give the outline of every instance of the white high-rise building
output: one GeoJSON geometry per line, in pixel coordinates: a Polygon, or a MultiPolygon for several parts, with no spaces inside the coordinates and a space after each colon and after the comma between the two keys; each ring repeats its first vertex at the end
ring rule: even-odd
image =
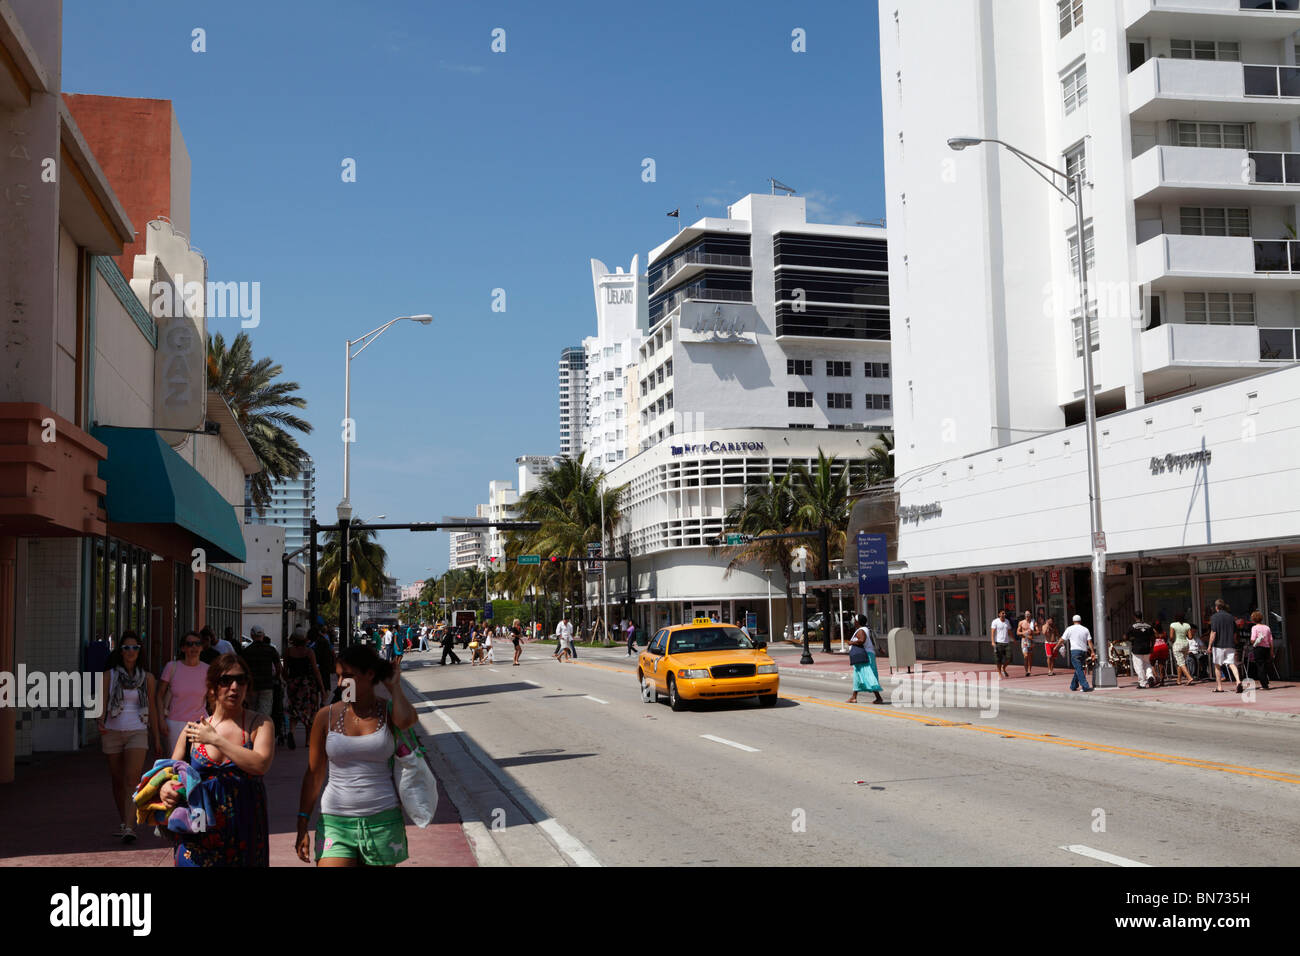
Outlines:
{"type": "MultiPolygon", "coordinates": [[[[494,480],[489,482],[489,501],[480,513],[494,523],[515,520],[518,494],[511,481],[494,480]]],[[[494,527],[487,529],[487,546],[486,557],[495,559],[498,570],[504,566],[505,552],[505,537],[509,532],[494,527]]]]}
{"type": "Polygon", "coordinates": [[[516,458],[518,477],[518,493],[520,497],[537,488],[545,474],[554,468],[558,458],[554,456],[545,456],[525,455],[516,458]]]}
{"type": "Polygon", "coordinates": [[[587,412],[586,404],[587,388],[586,355],[582,346],[570,346],[562,350],[558,365],[558,399],[560,430],[560,457],[576,457],[582,452],[587,412]]]}
{"type": "Polygon", "coordinates": [[[249,479],[245,480],[245,494],[244,523],[278,526],[285,528],[285,547],[287,552],[292,552],[308,543],[311,519],[315,508],[315,472],[314,463],[310,457],[304,455],[298,476],[292,479],[276,479],[271,482],[271,496],[265,514],[258,514],[253,507],[249,479]]]}
{"type": "Polygon", "coordinates": [[[982,634],[998,608],[1051,614],[1061,626],[1075,610],[1093,627],[1089,569],[1091,545],[1078,281],[1081,244],[1088,273],[1093,335],[1108,630],[1125,629],[1139,608],[1149,621],[1190,612],[1199,627],[1215,597],[1225,597],[1235,614],[1263,609],[1279,632],[1288,611],[1300,618],[1300,586],[1286,583],[1287,545],[1300,535],[1293,489],[1300,486],[1300,370],[1294,367],[1300,323],[1300,247],[1294,228],[1300,196],[1300,15],[1293,4],[1234,0],[1064,0],[1035,3],[946,2],[939,17],[931,5],[882,0],[879,10],[897,441],[896,486],[902,507],[898,559],[907,565],[894,584],[898,620],[922,635],[982,634]],[[996,139],[1086,181],[1082,243],[1073,206],[1010,150],[989,142],[952,152],[946,141],[957,136],[996,139]]]}
{"type": "MultiPolygon", "coordinates": [[[[798,466],[815,467],[818,451],[834,457],[856,491],[864,485],[869,450],[891,423],[890,366],[890,307],[885,230],[880,227],[808,223],[802,197],[748,195],[729,207],[727,218],[702,218],[649,253],[647,309],[651,328],[636,357],[638,453],[609,471],[609,485],[628,485],[623,521],[611,550],[632,555],[634,616],[643,627],[657,627],[707,613],[738,621],[744,611],[757,614],[759,631],[769,633],[769,603],[778,633],[796,610],[787,607],[779,568],[771,575],[772,601],[764,569],[753,563],[727,571],[732,555],[714,550],[729,509],[743,500],[746,489],[798,466]]],[[[628,593],[624,566],[612,562],[606,566],[612,604],[621,604],[628,593]]]]}
{"type": "Polygon", "coordinates": [[[583,339],[587,374],[586,415],[582,445],[586,461],[606,470],[629,456],[629,426],[626,392],[629,368],[634,365],[647,325],[646,276],[639,271],[639,256],[634,256],[628,273],[618,266],[612,274],[603,262],[592,258],[591,267],[597,317],[597,335],[583,339]]]}

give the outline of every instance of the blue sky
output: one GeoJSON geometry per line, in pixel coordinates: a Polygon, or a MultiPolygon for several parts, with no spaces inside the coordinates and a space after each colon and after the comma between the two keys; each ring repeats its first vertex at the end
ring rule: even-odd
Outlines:
{"type": "MultiPolygon", "coordinates": [[[[271,355],[301,387],[315,431],[301,442],[318,463],[318,519],[333,522],[342,487],[343,343],[400,314],[433,313],[433,326],[398,323],[353,363],[352,501],[358,515],[404,521],[471,513],[492,479],[515,479],[515,456],[558,452],[556,364],[560,350],[596,330],[588,259],[626,265],[673,234],[669,211],[680,206],[683,223],[714,214],[747,192],[766,192],[769,175],[793,186],[808,200],[810,218],[837,223],[884,215],[876,3],[870,2],[448,3],[408,0],[179,3],[174,0],[65,0],[64,90],[173,100],[192,162],[192,239],[208,258],[211,280],[261,282],[261,326],[251,331],[255,355],[271,355]],[[342,182],[343,159],[356,159],[357,182],[342,182]],[[193,29],[206,30],[206,53],[191,51],[193,29]],[[791,51],[793,29],[806,30],[806,53],[791,51]],[[655,159],[655,182],[642,182],[642,159],[655,159]],[[495,28],[505,29],[505,53],[490,51],[495,28]],[[506,292],[506,312],[491,311],[496,288],[506,292]]],[[[391,572],[406,583],[447,565],[446,534],[385,533],[391,572]]],[[[239,323],[220,319],[210,327],[232,339],[239,323]]]]}

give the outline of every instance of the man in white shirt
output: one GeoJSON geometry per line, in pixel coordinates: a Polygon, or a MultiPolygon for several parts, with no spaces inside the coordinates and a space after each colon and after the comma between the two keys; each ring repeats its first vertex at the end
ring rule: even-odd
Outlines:
{"type": "Polygon", "coordinates": [[[995,653],[995,662],[1001,677],[1008,678],[1007,668],[1012,659],[1011,634],[1011,625],[1005,609],[1000,609],[997,617],[991,622],[990,629],[991,643],[995,653]]]}
{"type": "Polygon", "coordinates": [[[557,627],[556,633],[557,643],[555,657],[563,662],[568,660],[571,655],[570,647],[572,641],[573,629],[567,617],[563,617],[557,627]]]}
{"type": "Polygon", "coordinates": [[[1074,673],[1069,690],[1075,691],[1081,688],[1083,692],[1090,692],[1094,689],[1088,685],[1084,669],[1085,661],[1095,654],[1091,635],[1088,629],[1081,624],[1081,616],[1073,615],[1073,622],[1062,635],[1062,641],[1066,643],[1069,649],[1070,659],[1074,669],[1074,673]]]}
{"type": "Polygon", "coordinates": [[[389,629],[385,626],[382,630],[382,655],[385,660],[393,660],[393,636],[389,629]]]}

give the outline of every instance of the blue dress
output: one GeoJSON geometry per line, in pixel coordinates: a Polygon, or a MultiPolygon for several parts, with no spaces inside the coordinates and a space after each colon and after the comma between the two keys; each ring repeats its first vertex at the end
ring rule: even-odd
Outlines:
{"type": "MultiPolygon", "coordinates": [[[[262,777],[250,775],[241,770],[229,759],[218,763],[210,761],[205,747],[200,744],[192,749],[190,763],[200,776],[199,793],[190,797],[190,804],[203,806],[207,815],[206,832],[183,835],[175,850],[175,864],[179,867],[269,867],[268,819],[266,791],[262,777]]],[[[244,748],[252,749],[248,731],[244,729],[244,748]]]]}

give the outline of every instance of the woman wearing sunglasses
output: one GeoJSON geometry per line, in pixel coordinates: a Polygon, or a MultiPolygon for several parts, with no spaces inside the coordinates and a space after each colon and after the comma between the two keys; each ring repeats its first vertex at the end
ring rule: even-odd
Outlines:
{"type": "MultiPolygon", "coordinates": [[[[243,706],[250,687],[250,675],[241,657],[225,653],[209,664],[206,679],[209,716],[202,720],[188,722],[171,755],[173,760],[185,760],[189,750],[189,762],[199,774],[203,795],[190,795],[189,806],[203,805],[207,814],[205,831],[182,836],[174,854],[177,867],[236,867],[269,866],[267,803],[263,776],[269,771],[274,755],[275,729],[267,717],[243,706]]],[[[180,804],[176,784],[166,784],[161,791],[162,802],[170,809],[180,804]]]]}
{"type": "Polygon", "coordinates": [[[142,643],[134,630],[126,630],[107,661],[102,699],[108,703],[97,720],[103,751],[108,760],[114,799],[120,822],[117,835],[123,843],[133,843],[136,837],[134,829],[135,807],[132,797],[136,782],[140,778],[151,736],[157,749],[162,752],[162,733],[157,716],[155,680],[140,661],[142,643]]]}
{"type": "Polygon", "coordinates": [[[159,683],[160,719],[165,720],[168,747],[162,753],[173,753],[187,722],[203,720],[207,716],[206,705],[207,685],[206,681],[208,666],[201,662],[200,655],[205,643],[198,632],[190,631],[182,638],[180,659],[169,661],[164,667],[159,683]]]}
{"type": "Polygon", "coordinates": [[[400,674],[401,663],[382,660],[369,645],[353,644],[339,655],[336,667],[344,699],[319,710],[311,727],[308,768],[303,778],[295,848],[300,859],[310,863],[309,823],[319,795],[321,811],[316,833],[316,861],[320,867],[394,866],[408,858],[408,848],[403,814],[393,776],[392,762],[396,752],[394,729],[405,730],[417,724],[417,714],[403,692],[400,674]],[[380,684],[387,688],[387,699],[375,693],[380,684]]]}

